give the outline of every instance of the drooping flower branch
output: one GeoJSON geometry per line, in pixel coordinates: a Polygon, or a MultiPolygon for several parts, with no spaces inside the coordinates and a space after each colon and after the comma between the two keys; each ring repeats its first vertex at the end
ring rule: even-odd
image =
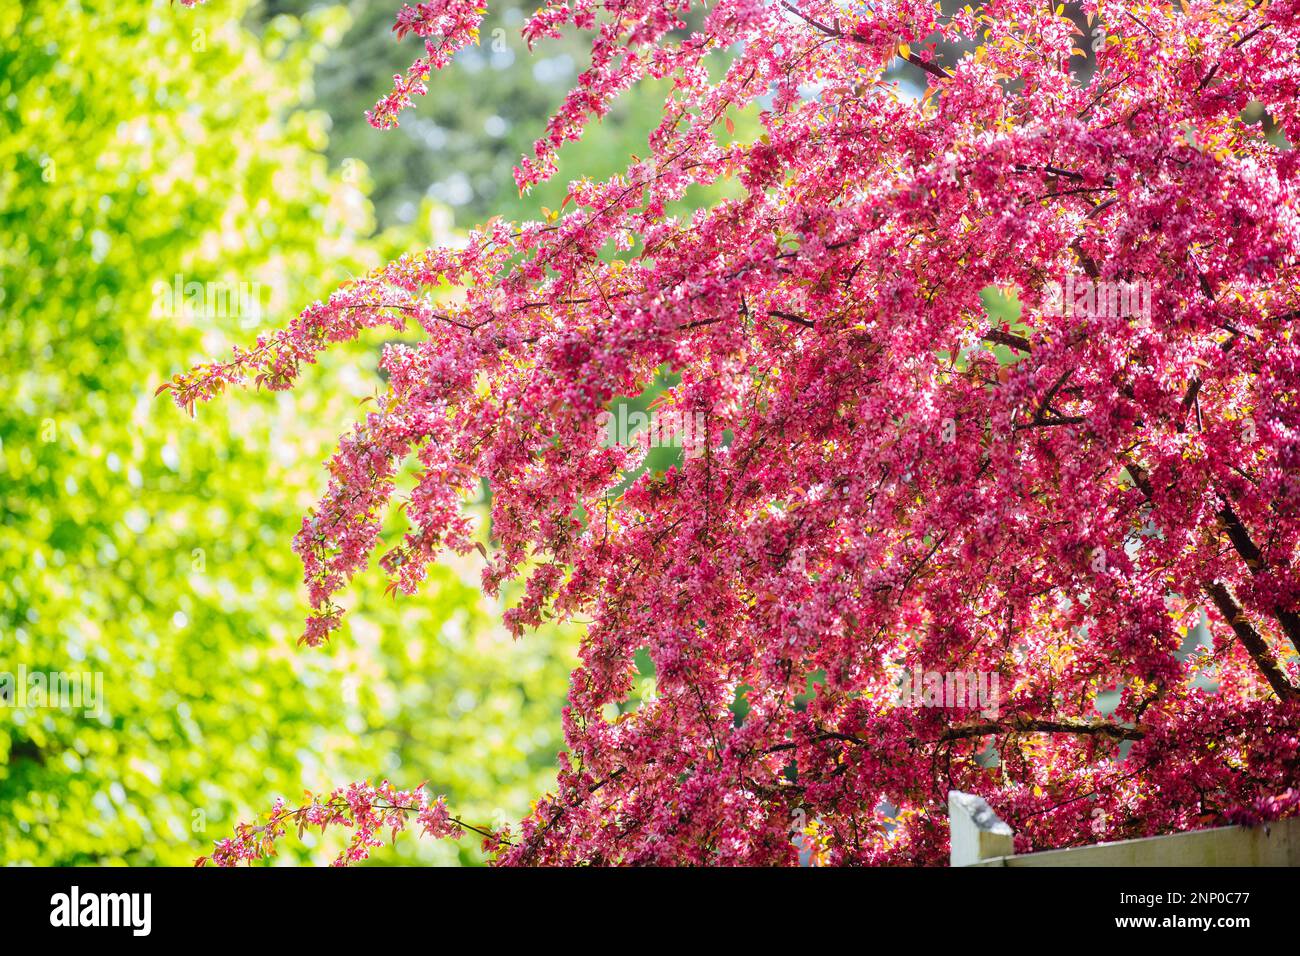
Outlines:
{"type": "Polygon", "coordinates": [[[323,834],[333,827],[350,830],[347,844],[334,861],[334,866],[345,866],[367,859],[372,849],[383,846],[385,831],[391,842],[406,829],[413,817],[420,837],[459,839],[467,829],[481,834],[489,848],[498,847],[502,836],[465,823],[449,813],[441,796],[431,802],[422,786],[410,791],[398,790],[385,780],[376,787],[364,782],[337,789],[323,799],[307,792],[305,804],[290,810],[283,800],[277,800],[263,824],[239,824],[233,838],[218,840],[210,857],[199,857],[194,865],[203,866],[209,863],[225,867],[267,859],[276,855],[276,843],[293,828],[300,839],[306,831],[317,830],[323,834]]]}

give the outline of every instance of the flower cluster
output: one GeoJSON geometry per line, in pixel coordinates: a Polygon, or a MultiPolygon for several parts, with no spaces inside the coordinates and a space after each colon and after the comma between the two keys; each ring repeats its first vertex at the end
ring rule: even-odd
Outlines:
{"type": "Polygon", "coordinates": [[[401,791],[386,781],[377,786],[358,782],[336,790],[323,799],[307,792],[305,804],[290,810],[283,801],[278,799],[262,824],[239,824],[234,837],[217,841],[211,856],[197,858],[195,866],[203,866],[210,862],[223,868],[275,856],[277,843],[292,827],[300,838],[308,830],[328,831],[331,827],[350,829],[347,845],[334,861],[334,866],[346,866],[368,858],[371,849],[385,845],[382,836],[386,830],[391,841],[414,819],[420,835],[435,838],[460,838],[466,825],[450,816],[441,796],[431,802],[421,786],[412,791],[401,791]]]}
{"type": "MultiPolygon", "coordinates": [[[[808,820],[816,823],[818,857],[832,863],[939,862],[945,855],[947,789],[977,791],[1017,830],[1020,850],[1164,832],[1266,812],[1293,813],[1300,765],[1300,337],[1300,152],[1300,112],[1300,3],[1233,0],[1089,0],[1068,12],[1034,0],[996,0],[948,14],[930,0],[718,0],[700,12],[683,0],[547,3],[523,29],[530,42],[568,25],[595,29],[592,62],[516,175],[525,188],[553,173],[555,151],[642,77],[672,80],[647,156],[606,181],[572,180],[560,217],[516,226],[493,221],[456,248],[411,253],[310,307],[288,328],[166,385],[186,409],[237,382],[287,389],[321,349],[379,325],[406,331],[382,356],[389,391],[330,461],[328,490],[297,536],[314,613],[304,639],[318,644],[345,619],[334,599],[375,552],[401,463],[418,467],[406,534],[380,560],[396,587],[410,592],[441,551],[481,547],[464,502],[483,479],[492,487],[492,544],[482,582],[490,594],[523,579],[506,623],[519,634],[550,618],[583,622],[581,661],[572,675],[558,779],[498,855],[500,863],[793,863],[808,820]],[[700,452],[665,472],[639,472],[643,450],[604,443],[596,426],[618,396],[639,394],[665,366],[677,374],[664,400],[704,422],[700,452]],[[911,670],[999,675],[999,711],[897,706],[896,675],[911,670]],[[1143,310],[1052,307],[1052,288],[1142,287],[1143,310]],[[687,216],[671,213],[690,188],[727,181],[732,196],[687,216]],[[740,116],[758,120],[761,136],[737,136],[740,116]],[[655,695],[630,702],[652,667],[655,695]]],[[[396,32],[421,35],[429,51],[371,117],[386,126],[478,24],[474,7],[449,0],[403,8],[396,32]]],[[[218,858],[260,856],[275,827],[244,831],[218,858]]]]}
{"type": "Polygon", "coordinates": [[[377,129],[387,129],[397,126],[399,114],[412,104],[412,97],[427,93],[425,81],[432,71],[446,67],[458,50],[478,41],[483,12],[478,0],[438,0],[438,2],[418,3],[414,6],[404,5],[398,15],[393,30],[398,40],[411,33],[425,40],[425,54],[415,60],[404,76],[394,76],[394,89],[367,114],[368,121],[377,129]]]}

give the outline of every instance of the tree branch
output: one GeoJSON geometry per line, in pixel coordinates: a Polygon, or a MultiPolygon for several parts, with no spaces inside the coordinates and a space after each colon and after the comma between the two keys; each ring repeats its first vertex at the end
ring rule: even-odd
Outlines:
{"type": "Polygon", "coordinates": [[[948,729],[940,739],[947,741],[1012,732],[1017,733],[1029,733],[1070,734],[1086,736],[1101,736],[1116,740],[1142,740],[1147,734],[1139,728],[1107,723],[1082,723],[1018,717],[1013,717],[1004,722],[989,722],[948,729]]]}
{"type": "Polygon", "coordinates": [[[1249,622],[1239,606],[1222,583],[1216,582],[1207,585],[1205,589],[1242,644],[1262,671],[1277,696],[1282,700],[1295,699],[1300,693],[1289,681],[1279,666],[1266,641],[1249,622]]]}
{"type": "Polygon", "coordinates": [[[1028,339],[1022,336],[996,329],[991,329],[982,334],[982,340],[990,343],[1003,345],[1027,353],[1031,351],[1031,345],[1028,339]]]}

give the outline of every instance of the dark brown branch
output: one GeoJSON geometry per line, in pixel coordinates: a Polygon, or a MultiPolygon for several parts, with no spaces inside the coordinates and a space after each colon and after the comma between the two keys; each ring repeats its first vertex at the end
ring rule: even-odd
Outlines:
{"type": "Polygon", "coordinates": [[[1242,644],[1261,669],[1273,690],[1281,700],[1295,699],[1300,693],[1289,681],[1282,671],[1264,639],[1246,618],[1240,607],[1222,583],[1214,582],[1205,589],[1242,644]]]}
{"type": "Polygon", "coordinates": [[[775,310],[768,310],[767,315],[779,318],[809,328],[815,328],[815,322],[805,317],[783,311],[775,310]]]}
{"type": "MultiPolygon", "coordinates": [[[[950,728],[942,733],[936,740],[923,742],[940,743],[985,736],[1012,733],[1039,733],[1105,737],[1115,740],[1141,740],[1147,735],[1141,728],[1101,722],[1077,722],[1019,717],[1010,717],[1001,721],[990,721],[950,728]]],[[[800,746],[835,740],[865,747],[869,742],[849,734],[827,731],[803,741],[791,741],[768,748],[765,752],[772,753],[793,750],[800,746]]]]}
{"type": "MultiPolygon", "coordinates": [[[[1279,667],[1265,640],[1245,618],[1239,606],[1223,584],[1214,582],[1203,587],[1207,594],[1231,626],[1244,647],[1279,698],[1285,700],[1296,696],[1300,693],[1289,681],[1279,667]]],[[[1252,560],[1248,555],[1260,553],[1229,505],[1225,505],[1218,515],[1224,522],[1230,540],[1251,567],[1252,560]]],[[[1141,466],[1135,463],[1124,462],[1135,483],[1149,502],[1153,497],[1153,488],[1149,476],[1141,466]]],[[[1295,614],[1279,611],[1279,617],[1285,613],[1294,622],[1295,614]]]]}
{"type": "MultiPolygon", "coordinates": [[[[1230,541],[1252,575],[1259,575],[1267,570],[1267,563],[1263,554],[1253,541],[1249,532],[1225,496],[1221,493],[1224,504],[1217,514],[1230,541]]],[[[1300,613],[1278,605],[1273,610],[1274,615],[1295,650],[1300,651],[1300,613]]],[[[1200,374],[1193,376],[1182,401],[1183,417],[1194,404],[1198,403],[1201,387],[1200,374]]],[[[1208,301],[1214,302],[1216,297],[1208,281],[1193,259],[1192,264],[1196,271],[1202,293],[1208,301]]],[[[1224,353],[1231,351],[1238,340],[1240,334],[1235,332],[1219,346],[1224,353]]],[[[1184,427],[1180,420],[1179,431],[1184,427]]]]}
{"type": "MultiPolygon", "coordinates": [[[[1226,502],[1217,514],[1232,545],[1253,575],[1262,574],[1267,568],[1267,563],[1263,554],[1255,543],[1231,504],[1226,502]]],[[[1274,614],[1286,635],[1296,650],[1300,652],[1300,616],[1294,611],[1279,606],[1274,608],[1274,614]]]]}
{"type": "Polygon", "coordinates": [[[927,62],[914,53],[910,53],[906,58],[908,62],[939,78],[946,79],[951,78],[951,74],[943,68],[932,62],[927,62]]]}
{"type": "Polygon", "coordinates": [[[1082,242],[1083,236],[1081,235],[1071,243],[1069,248],[1074,252],[1085,272],[1090,278],[1094,280],[1100,277],[1100,270],[1096,263],[1082,248],[1082,242]]]}
{"type": "MultiPolygon", "coordinates": [[[[852,33],[846,33],[837,27],[823,22],[802,12],[791,3],[782,0],[780,6],[825,36],[848,40],[857,43],[866,43],[867,40],[852,33]]],[[[912,64],[939,78],[946,79],[951,78],[951,74],[937,64],[925,61],[916,54],[910,52],[905,59],[912,64]]]]}
{"type": "Polygon", "coordinates": [[[989,722],[952,728],[945,732],[940,739],[946,741],[1006,733],[1055,733],[1105,737],[1115,740],[1141,740],[1147,735],[1139,728],[1107,723],[1082,723],[1013,717],[1004,722],[989,722]]]}
{"type": "Polygon", "coordinates": [[[1015,424],[1015,430],[1019,431],[1066,425],[1075,425],[1085,423],[1086,416],[1061,416],[1053,414],[1049,416],[1036,417],[1032,422],[1015,424]]]}
{"type": "Polygon", "coordinates": [[[1022,336],[996,329],[991,329],[982,334],[982,340],[990,343],[1003,345],[1027,353],[1031,351],[1031,345],[1028,339],[1022,336]]]}
{"type": "MultiPolygon", "coordinates": [[[[1255,36],[1270,26],[1268,23],[1264,23],[1244,35],[1232,44],[1232,48],[1239,48],[1255,36]]],[[[1197,89],[1198,93],[1206,88],[1216,75],[1222,63],[1216,63],[1200,82],[1197,89]]]]}

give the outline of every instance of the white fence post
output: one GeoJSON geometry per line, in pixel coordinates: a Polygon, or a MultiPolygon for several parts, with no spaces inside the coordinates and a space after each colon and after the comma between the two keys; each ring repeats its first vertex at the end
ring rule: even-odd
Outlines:
{"type": "Polygon", "coordinates": [[[996,857],[1010,856],[1014,854],[1013,832],[1006,822],[1001,820],[982,797],[954,790],[949,792],[948,810],[951,840],[950,865],[954,867],[971,865],[996,857]]]}

